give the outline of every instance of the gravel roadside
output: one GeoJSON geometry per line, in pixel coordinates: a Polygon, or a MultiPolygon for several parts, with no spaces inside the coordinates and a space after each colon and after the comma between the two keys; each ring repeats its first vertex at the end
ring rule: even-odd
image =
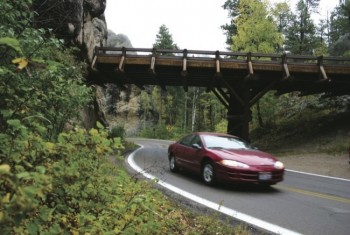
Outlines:
{"type": "Polygon", "coordinates": [[[324,175],[328,176],[341,178],[350,179],[350,170],[349,157],[346,155],[337,156],[329,155],[323,153],[317,154],[319,153],[305,153],[301,154],[294,154],[283,156],[277,158],[282,161],[285,165],[287,169],[306,172],[316,174],[324,175]]]}

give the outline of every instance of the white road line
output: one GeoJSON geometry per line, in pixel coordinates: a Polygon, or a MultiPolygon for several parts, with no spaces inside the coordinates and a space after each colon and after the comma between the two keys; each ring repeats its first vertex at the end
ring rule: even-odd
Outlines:
{"type": "MultiPolygon", "coordinates": [[[[232,217],[245,222],[277,234],[290,235],[300,235],[300,233],[295,232],[259,219],[251,216],[231,209],[214,202],[205,199],[193,194],[187,192],[183,190],[165,182],[161,180],[158,180],[157,183],[162,186],[174,192],[195,202],[199,203],[212,209],[232,217]]],[[[140,145],[141,147],[129,155],[127,161],[130,166],[135,170],[140,173],[145,177],[149,179],[153,180],[158,178],[146,172],[137,165],[134,160],[134,154],[139,151],[144,147],[140,145]]]]}
{"type": "Polygon", "coordinates": [[[303,174],[307,175],[320,177],[332,179],[344,181],[350,182],[350,179],[340,178],[328,176],[316,174],[304,172],[294,170],[286,169],[286,171],[296,173],[303,174]]]}

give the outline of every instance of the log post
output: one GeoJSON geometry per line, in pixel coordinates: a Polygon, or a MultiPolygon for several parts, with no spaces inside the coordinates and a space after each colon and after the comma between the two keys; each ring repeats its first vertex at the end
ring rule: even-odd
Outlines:
{"type": "Polygon", "coordinates": [[[228,117],[227,115],[228,122],[228,126],[227,131],[228,133],[239,137],[248,141],[250,141],[249,134],[249,123],[251,120],[252,116],[252,112],[251,112],[249,103],[250,99],[250,92],[248,88],[244,87],[240,90],[239,94],[241,98],[240,100],[235,97],[236,96],[231,96],[231,98],[229,104],[228,117]],[[243,104],[242,105],[241,100],[243,100],[243,104]]]}

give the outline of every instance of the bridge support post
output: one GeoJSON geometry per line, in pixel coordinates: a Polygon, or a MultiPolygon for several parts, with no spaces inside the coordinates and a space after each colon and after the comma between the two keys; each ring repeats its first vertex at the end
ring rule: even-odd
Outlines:
{"type": "Polygon", "coordinates": [[[249,103],[250,101],[250,93],[248,89],[249,88],[244,87],[244,88],[240,90],[239,95],[241,98],[241,100],[237,99],[235,96],[231,96],[229,103],[228,116],[227,114],[228,124],[227,131],[228,133],[239,137],[248,141],[250,141],[249,134],[249,123],[252,119],[252,112],[251,112],[249,103]]]}

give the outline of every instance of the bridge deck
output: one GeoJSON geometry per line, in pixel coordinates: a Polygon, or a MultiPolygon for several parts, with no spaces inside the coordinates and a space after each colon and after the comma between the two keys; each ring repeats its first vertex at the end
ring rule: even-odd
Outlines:
{"type": "Polygon", "coordinates": [[[93,66],[99,73],[99,82],[110,82],[118,84],[135,84],[141,87],[145,85],[176,86],[183,86],[186,90],[188,86],[206,87],[210,89],[217,87],[225,87],[229,85],[233,87],[239,86],[242,82],[254,89],[261,90],[273,82],[271,89],[283,93],[295,91],[300,91],[306,94],[313,93],[329,92],[335,95],[350,94],[350,58],[332,57],[297,56],[287,55],[225,52],[213,51],[178,50],[162,50],[131,48],[108,48],[96,48],[93,66]]]}

